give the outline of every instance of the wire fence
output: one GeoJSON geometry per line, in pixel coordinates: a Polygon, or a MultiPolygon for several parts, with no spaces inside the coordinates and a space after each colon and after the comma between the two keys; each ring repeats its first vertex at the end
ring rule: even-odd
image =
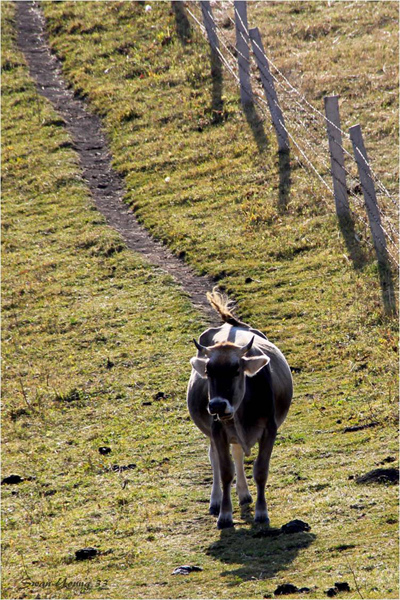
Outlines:
{"type": "Polygon", "coordinates": [[[271,57],[264,49],[257,28],[250,29],[247,23],[246,2],[234,2],[230,0],[222,2],[196,2],[187,3],[187,11],[199,31],[207,37],[214,51],[229,74],[238,85],[242,99],[250,96],[268,128],[275,127],[278,139],[278,146],[281,151],[286,145],[290,146],[290,151],[301,167],[312,173],[328,193],[328,198],[335,197],[338,167],[343,170],[343,176],[347,182],[345,193],[350,217],[357,224],[363,240],[371,246],[384,248],[391,262],[398,268],[399,231],[398,226],[398,213],[399,201],[386,187],[372,168],[364,153],[360,159],[358,147],[352,147],[351,135],[310,102],[289,80],[271,57]],[[340,165],[335,165],[336,157],[331,148],[337,144],[344,158],[340,165]],[[244,43],[247,48],[252,48],[257,61],[241,49],[244,43]],[[377,211],[372,214],[367,208],[374,201],[377,211]],[[366,188],[363,184],[368,177],[374,188],[366,188]],[[371,239],[371,230],[379,237],[371,239]],[[329,128],[339,135],[329,134],[329,128]],[[265,58],[260,63],[260,56],[265,58]]]}

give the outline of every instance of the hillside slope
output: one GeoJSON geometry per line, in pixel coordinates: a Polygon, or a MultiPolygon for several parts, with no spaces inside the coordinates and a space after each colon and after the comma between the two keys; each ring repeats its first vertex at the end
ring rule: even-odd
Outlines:
{"type": "MultiPolygon", "coordinates": [[[[216,124],[211,108],[214,91],[206,43],[193,31],[183,39],[169,3],[153,3],[149,12],[142,3],[62,3],[43,3],[51,44],[63,61],[65,77],[104,119],[116,167],[126,178],[128,202],[145,225],[199,271],[215,277],[239,301],[238,312],[280,346],[295,371],[295,402],[274,451],[268,493],[272,525],[277,526],[297,517],[311,524],[311,534],[276,538],[260,537],[235,507],[236,529],[220,535],[207,511],[209,476],[205,442],[187,418],[184,397],[192,339],[204,326],[170,278],[119,246],[120,240],[93,211],[71,143],[53,109],[36,95],[16,46],[11,4],[5,3],[4,72],[5,247],[3,292],[5,359],[3,432],[5,453],[2,473],[23,472],[25,482],[4,492],[4,598],[40,594],[44,597],[257,598],[288,582],[311,588],[307,597],[318,598],[336,581],[347,580],[353,591],[342,597],[355,597],[356,584],[365,598],[397,598],[397,498],[393,485],[358,486],[353,478],[397,457],[396,322],[383,314],[377,268],[372,254],[364,247],[362,269],[353,266],[332,213],[332,199],[293,161],[289,181],[281,182],[279,159],[270,130],[256,140],[239,107],[236,88],[224,77],[222,119],[216,124]],[[90,544],[101,549],[101,556],[85,564],[74,561],[74,551],[90,544]],[[187,563],[201,565],[204,570],[186,577],[170,575],[174,567],[187,563]],[[112,458],[99,456],[98,446],[112,446],[112,458]],[[127,472],[111,470],[116,464],[136,466],[127,472]],[[60,576],[72,585],[56,585],[60,576]]],[[[382,22],[393,34],[397,19],[384,2],[374,15],[358,3],[346,13],[360,19],[359,34],[365,45],[382,10],[382,22]]],[[[376,168],[381,175],[397,166],[389,141],[372,129],[369,140],[383,156],[376,168]]],[[[308,3],[301,3],[302,11],[291,13],[294,33],[317,16],[308,3]]],[[[293,3],[267,5],[276,27],[293,3]]],[[[383,89],[377,124],[389,119],[384,95],[393,96],[390,88],[383,89]]],[[[254,3],[261,20],[264,3],[254,3]]],[[[305,56],[316,59],[307,46],[304,34],[305,56]]],[[[373,42],[365,48],[374,55],[373,42]]]]}

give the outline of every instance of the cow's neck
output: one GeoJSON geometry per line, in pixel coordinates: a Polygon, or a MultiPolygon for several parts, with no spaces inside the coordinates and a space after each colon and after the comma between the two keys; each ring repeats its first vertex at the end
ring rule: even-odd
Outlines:
{"type": "Polygon", "coordinates": [[[233,420],[234,436],[242,448],[246,456],[250,456],[251,450],[250,440],[247,439],[246,433],[239,419],[235,415],[233,420]]]}

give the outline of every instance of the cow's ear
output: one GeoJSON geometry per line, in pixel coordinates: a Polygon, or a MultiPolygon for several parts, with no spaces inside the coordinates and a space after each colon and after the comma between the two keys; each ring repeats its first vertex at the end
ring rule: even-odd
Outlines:
{"type": "Polygon", "coordinates": [[[264,354],[263,356],[245,357],[242,358],[243,363],[244,367],[244,371],[247,376],[252,377],[257,373],[265,366],[270,362],[270,358],[264,354]]]}
{"type": "Polygon", "coordinates": [[[206,378],[207,377],[206,368],[208,361],[207,359],[206,359],[195,357],[190,360],[190,362],[193,368],[202,378],[206,378]]]}

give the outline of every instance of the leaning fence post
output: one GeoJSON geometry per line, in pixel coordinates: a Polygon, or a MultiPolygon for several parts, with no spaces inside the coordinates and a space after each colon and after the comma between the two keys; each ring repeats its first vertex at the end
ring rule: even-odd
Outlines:
{"type": "Polygon", "coordinates": [[[343,150],[340,123],[338,96],[324,97],[326,121],[326,125],[329,144],[331,167],[331,172],[333,183],[336,211],[337,216],[339,220],[346,220],[350,219],[350,212],[347,189],[346,178],[346,174],[344,164],[344,154],[343,150]]]}
{"type": "Polygon", "coordinates": [[[205,27],[210,45],[213,51],[217,51],[219,47],[219,42],[214,21],[210,4],[210,1],[202,0],[200,4],[201,4],[204,25],[205,27]]]}
{"type": "Polygon", "coordinates": [[[259,30],[258,28],[253,28],[249,30],[249,35],[255,59],[259,70],[264,91],[268,104],[273,124],[277,135],[279,151],[287,152],[289,149],[289,140],[285,125],[283,114],[281,110],[275,89],[274,82],[269,69],[269,63],[264,50],[259,30]]]}
{"type": "Polygon", "coordinates": [[[247,4],[245,0],[234,0],[235,15],[236,35],[236,46],[239,70],[240,92],[242,107],[253,103],[250,79],[250,55],[248,41],[247,4]]]}
{"type": "Polygon", "coordinates": [[[353,149],[363,192],[365,203],[378,262],[384,265],[388,264],[388,258],[385,233],[382,227],[378,204],[373,180],[363,139],[360,125],[355,125],[349,129],[350,137],[353,145],[353,149]]]}

